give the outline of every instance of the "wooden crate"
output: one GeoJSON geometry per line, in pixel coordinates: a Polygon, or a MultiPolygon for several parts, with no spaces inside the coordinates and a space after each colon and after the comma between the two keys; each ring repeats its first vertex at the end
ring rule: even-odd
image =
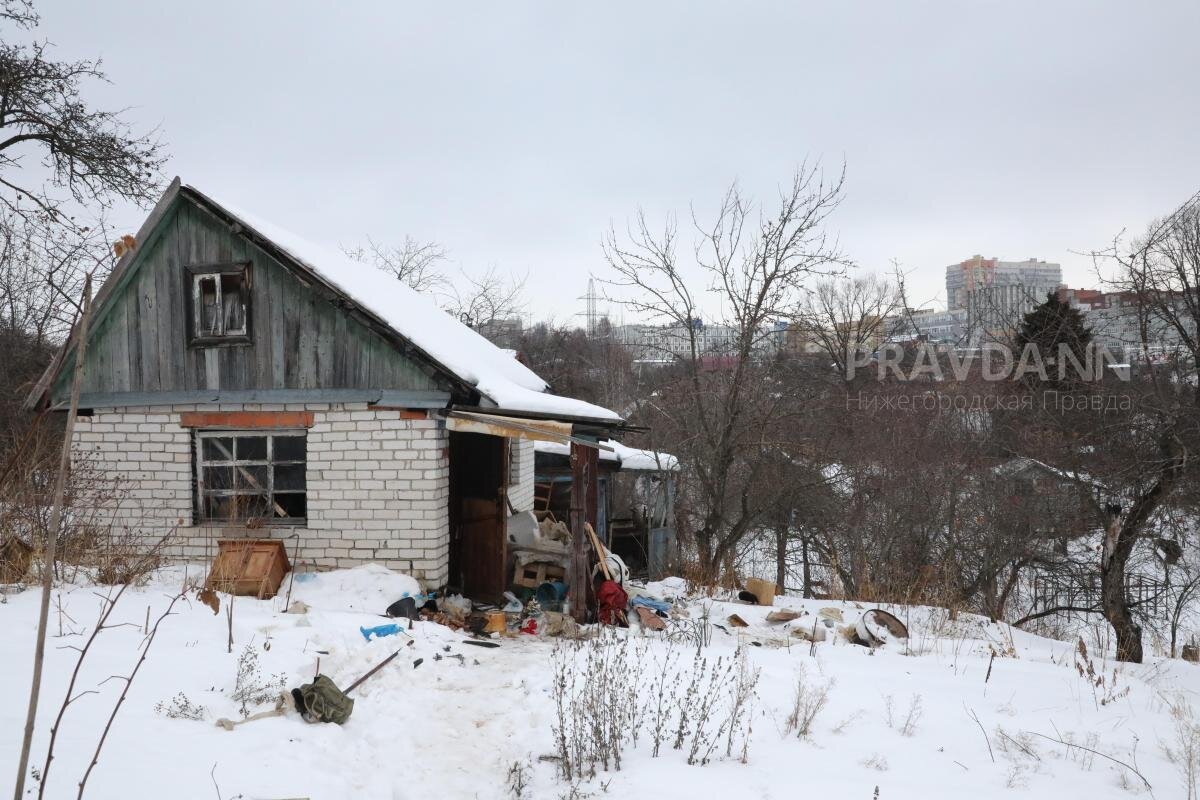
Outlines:
{"type": "Polygon", "coordinates": [[[218,552],[213,562],[206,584],[207,588],[231,594],[255,596],[260,599],[271,598],[277,593],[284,577],[290,568],[283,542],[278,540],[244,539],[223,539],[218,541],[218,552]]]}
{"type": "Polygon", "coordinates": [[[543,583],[549,581],[563,581],[565,577],[565,569],[557,564],[546,562],[533,562],[521,566],[517,566],[514,573],[513,584],[529,588],[535,589],[543,583]]]}

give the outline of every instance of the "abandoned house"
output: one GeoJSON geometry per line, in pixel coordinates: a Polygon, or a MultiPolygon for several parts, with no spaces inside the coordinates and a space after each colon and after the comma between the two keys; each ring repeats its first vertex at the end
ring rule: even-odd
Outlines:
{"type": "MultiPolygon", "coordinates": [[[[220,538],[288,538],[287,549],[303,567],[328,568],[375,562],[410,573],[432,588],[451,583],[475,598],[496,597],[508,583],[506,520],[534,504],[534,440],[571,443],[595,463],[596,443],[623,430],[617,413],[582,401],[555,396],[531,370],[395,278],[235,210],[175,179],[95,297],[87,334],[73,458],[116,498],[105,512],[117,527],[156,537],[170,533],[173,557],[210,559],[220,538]]],[[[31,408],[68,409],[79,335],[75,331],[28,398],[31,408]]],[[[587,517],[596,522],[595,488],[588,493],[587,517]]]]}

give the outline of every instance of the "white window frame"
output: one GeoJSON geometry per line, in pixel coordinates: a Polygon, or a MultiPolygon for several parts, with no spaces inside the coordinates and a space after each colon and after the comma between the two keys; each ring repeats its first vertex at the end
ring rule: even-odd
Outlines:
{"type": "Polygon", "coordinates": [[[196,343],[218,343],[223,341],[244,342],[249,341],[251,309],[249,262],[240,263],[201,265],[188,267],[187,271],[190,281],[191,312],[189,340],[196,343]],[[237,276],[240,280],[239,300],[242,305],[242,324],[236,329],[225,329],[226,316],[221,281],[228,276],[237,276]],[[215,330],[204,330],[203,325],[203,314],[202,286],[206,283],[211,283],[216,301],[215,330]]]}

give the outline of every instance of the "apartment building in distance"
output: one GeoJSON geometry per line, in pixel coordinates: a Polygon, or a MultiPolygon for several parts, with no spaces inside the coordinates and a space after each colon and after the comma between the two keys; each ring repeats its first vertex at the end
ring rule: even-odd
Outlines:
{"type": "MultiPolygon", "coordinates": [[[[1081,312],[1095,342],[1102,345],[1114,353],[1121,353],[1129,360],[1148,358],[1152,361],[1186,351],[1184,340],[1178,329],[1161,315],[1139,304],[1137,295],[1132,292],[1103,292],[1099,290],[1063,288],[1058,291],[1059,300],[1070,304],[1081,312]]],[[[1176,306],[1175,316],[1183,322],[1188,339],[1194,340],[1197,334],[1196,325],[1191,322],[1185,295],[1179,294],[1174,299],[1176,306]]]]}
{"type": "MultiPolygon", "coordinates": [[[[1037,302],[1043,301],[1048,293],[1057,290],[1062,284],[1062,265],[1031,258],[1025,261],[1011,262],[975,255],[965,261],[946,267],[947,309],[967,309],[971,306],[971,294],[994,288],[1024,287],[1024,293],[1040,298],[1037,302]]],[[[1003,294],[1012,294],[1011,289],[1003,294]]]]}
{"type": "Polygon", "coordinates": [[[1026,313],[1063,285],[1061,265],[1032,258],[1024,261],[1010,262],[975,255],[965,261],[946,267],[946,286],[948,311],[966,311],[966,326],[972,341],[1005,336],[1015,328],[1026,313]]]}

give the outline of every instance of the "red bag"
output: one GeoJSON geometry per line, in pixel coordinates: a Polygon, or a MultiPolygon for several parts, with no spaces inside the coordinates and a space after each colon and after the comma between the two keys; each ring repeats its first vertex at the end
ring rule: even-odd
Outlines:
{"type": "Polygon", "coordinates": [[[628,604],[628,596],[621,586],[612,580],[602,582],[597,592],[598,612],[598,618],[601,623],[612,625],[625,623],[624,611],[628,604]]]}

